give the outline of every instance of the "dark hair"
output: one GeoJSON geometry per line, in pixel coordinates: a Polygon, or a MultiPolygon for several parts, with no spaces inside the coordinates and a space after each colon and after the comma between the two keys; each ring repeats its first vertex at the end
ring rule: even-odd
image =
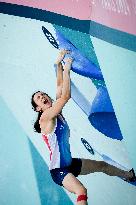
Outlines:
{"type": "MultiPolygon", "coordinates": [[[[32,109],[37,112],[38,112],[38,115],[36,120],[34,124],[34,131],[40,133],[41,133],[41,130],[39,122],[41,116],[43,112],[41,110],[40,112],[36,111],[37,105],[34,100],[35,99],[33,99],[35,94],[39,92],[40,92],[42,91],[38,91],[34,93],[33,94],[31,98],[32,109]]],[[[45,93],[43,94],[47,95],[49,98],[49,95],[45,93]]]]}

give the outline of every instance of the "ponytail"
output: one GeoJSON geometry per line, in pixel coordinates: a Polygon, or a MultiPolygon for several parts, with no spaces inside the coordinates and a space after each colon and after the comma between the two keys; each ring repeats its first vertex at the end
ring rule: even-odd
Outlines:
{"type": "Polygon", "coordinates": [[[42,114],[42,112],[39,112],[36,120],[34,124],[34,131],[40,133],[41,133],[41,130],[39,122],[40,118],[42,114]]]}

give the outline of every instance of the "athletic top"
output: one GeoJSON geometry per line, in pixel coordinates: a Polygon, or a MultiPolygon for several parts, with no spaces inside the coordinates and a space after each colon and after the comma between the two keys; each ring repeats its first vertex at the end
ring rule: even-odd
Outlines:
{"type": "Polygon", "coordinates": [[[51,170],[57,168],[62,168],[70,165],[72,161],[72,157],[71,155],[69,142],[70,130],[68,125],[65,119],[59,114],[56,118],[56,125],[54,131],[49,134],[42,134],[43,139],[47,145],[50,152],[50,161],[49,170],[51,170]]]}

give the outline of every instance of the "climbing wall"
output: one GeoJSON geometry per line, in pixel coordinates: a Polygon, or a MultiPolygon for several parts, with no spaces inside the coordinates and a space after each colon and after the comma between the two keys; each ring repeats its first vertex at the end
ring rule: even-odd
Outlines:
{"type": "MultiPolygon", "coordinates": [[[[130,170],[133,166],[136,171],[135,132],[136,134],[135,121],[136,111],[135,106],[136,98],[134,94],[135,87],[136,63],[136,29],[135,21],[136,15],[136,4],[134,0],[129,1],[125,0],[120,1],[116,0],[112,1],[91,1],[76,0],[72,1],[64,0],[63,3],[57,0],[52,1],[30,1],[6,0],[0,2],[0,117],[0,205],[14,205],[18,203],[21,205],[33,204],[38,205],[61,205],[65,204],[69,205],[74,204],[76,200],[75,196],[53,182],[48,169],[49,158],[49,154],[46,146],[42,140],[41,135],[34,132],[33,126],[36,116],[31,107],[31,95],[38,90],[46,91],[54,100],[56,92],[56,76],[54,63],[60,48],[69,48],[75,61],[72,67],[71,76],[71,99],[65,107],[63,113],[68,122],[71,132],[70,142],[72,157],[88,158],[96,160],[103,160],[123,169],[130,170]]],[[[88,191],[88,203],[96,205],[102,203],[103,205],[112,204],[134,205],[136,200],[136,190],[134,185],[125,182],[119,178],[115,177],[110,177],[101,173],[96,173],[77,177],[84,184],[88,191]]]]}

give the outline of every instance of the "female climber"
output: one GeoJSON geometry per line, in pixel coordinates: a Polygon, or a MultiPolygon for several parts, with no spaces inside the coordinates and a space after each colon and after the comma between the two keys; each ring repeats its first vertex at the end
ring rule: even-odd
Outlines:
{"type": "Polygon", "coordinates": [[[98,172],[102,172],[111,176],[117,176],[122,178],[128,181],[135,181],[135,176],[133,170],[129,171],[125,171],[108,164],[103,161],[98,161],[87,159],[72,158],[71,154],[70,149],[69,141],[70,133],[69,127],[65,119],[62,114],[62,110],[65,105],[69,100],[71,95],[70,84],[70,71],[73,60],[72,58],[67,58],[65,63],[63,66],[62,61],[66,54],[71,53],[66,50],[61,50],[58,57],[56,61],[57,73],[57,86],[56,99],[54,102],[45,92],[38,91],[32,95],[31,102],[34,110],[38,113],[38,117],[34,125],[35,130],[39,133],[43,133],[42,134],[43,139],[46,143],[50,152],[50,163],[49,168],[52,178],[56,184],[62,186],[70,192],[74,193],[77,198],[77,205],[87,205],[87,190],[84,186],[76,177],[79,175],[85,175],[91,173],[98,172]]]}

